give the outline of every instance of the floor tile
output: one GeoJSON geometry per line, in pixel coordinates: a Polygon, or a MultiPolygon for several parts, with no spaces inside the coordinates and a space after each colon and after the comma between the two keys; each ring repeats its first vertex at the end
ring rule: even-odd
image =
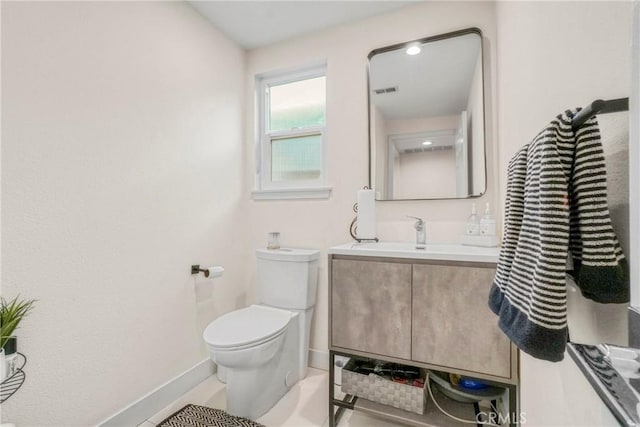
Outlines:
{"type": "Polygon", "coordinates": [[[338,427],[401,427],[405,425],[399,424],[386,420],[355,411],[345,411],[339,422],[338,427]]]}
{"type": "MultiPolygon", "coordinates": [[[[345,410],[342,415],[337,426],[338,427],[403,427],[406,425],[391,422],[391,421],[382,419],[359,412],[350,410],[345,410]]],[[[329,427],[329,420],[328,417],[322,425],[322,427],[329,427]]]]}
{"type": "MultiPolygon", "coordinates": [[[[319,369],[309,368],[307,377],[293,386],[289,392],[268,412],[256,421],[268,427],[328,427],[328,372],[319,369]]],[[[219,382],[215,376],[211,376],[152,417],[139,427],[154,427],[160,422],[189,403],[226,410],[226,403],[225,384],[219,382]]],[[[362,413],[346,410],[341,417],[338,427],[396,427],[400,425],[362,413]]],[[[339,388],[335,391],[339,392],[339,388]]]]}
{"type": "Polygon", "coordinates": [[[320,427],[328,418],[328,372],[321,370],[309,368],[307,377],[293,386],[289,392],[266,414],[256,420],[266,426],[301,427],[320,427]]]}

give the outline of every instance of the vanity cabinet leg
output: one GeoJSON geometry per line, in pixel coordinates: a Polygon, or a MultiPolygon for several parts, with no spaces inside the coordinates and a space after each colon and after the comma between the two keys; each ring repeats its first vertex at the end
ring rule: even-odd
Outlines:
{"type": "Polygon", "coordinates": [[[333,351],[329,351],[329,427],[335,427],[335,418],[334,411],[335,407],[334,403],[335,393],[335,355],[333,351]]]}
{"type": "Polygon", "coordinates": [[[517,387],[512,385],[508,387],[509,395],[509,423],[510,427],[517,427],[520,423],[520,416],[518,404],[517,393],[517,387]]]}
{"type": "Polygon", "coordinates": [[[479,421],[481,420],[480,415],[480,411],[479,402],[477,401],[475,402],[473,402],[475,417],[475,418],[477,422],[476,426],[479,427],[483,427],[483,424],[479,421]]]}
{"type": "Polygon", "coordinates": [[[346,394],[343,399],[336,400],[335,395],[335,353],[331,350],[329,353],[329,360],[330,364],[329,369],[329,427],[334,427],[339,423],[341,415],[348,409],[353,411],[358,397],[346,394]]]}

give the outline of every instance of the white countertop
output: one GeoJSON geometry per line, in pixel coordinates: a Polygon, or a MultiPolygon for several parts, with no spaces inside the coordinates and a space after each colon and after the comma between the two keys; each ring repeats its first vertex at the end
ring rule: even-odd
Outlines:
{"type": "Polygon", "coordinates": [[[425,249],[416,249],[414,243],[402,242],[369,242],[365,243],[351,242],[329,248],[328,254],[340,255],[382,257],[412,259],[457,261],[497,263],[500,249],[499,247],[482,247],[470,246],[459,244],[427,244],[425,249]]]}

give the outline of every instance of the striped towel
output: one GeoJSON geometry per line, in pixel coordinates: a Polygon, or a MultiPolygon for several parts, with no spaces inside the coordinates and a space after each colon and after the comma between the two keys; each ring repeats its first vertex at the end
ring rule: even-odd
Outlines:
{"type": "Polygon", "coordinates": [[[489,298],[489,306],[499,317],[499,326],[519,348],[535,357],[552,361],[562,361],[568,336],[566,272],[569,253],[572,257],[574,268],[573,275],[584,296],[598,302],[609,303],[629,302],[628,266],[613,230],[607,204],[605,163],[598,125],[595,118],[590,119],[574,134],[571,127],[571,119],[578,110],[573,110],[559,115],[528,144],[519,150],[509,163],[505,213],[504,237],[494,281],[489,298]]]}

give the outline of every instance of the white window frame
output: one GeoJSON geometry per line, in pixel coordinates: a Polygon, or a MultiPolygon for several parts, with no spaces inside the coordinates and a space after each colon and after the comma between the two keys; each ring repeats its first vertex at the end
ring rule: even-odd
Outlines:
{"type": "Polygon", "coordinates": [[[268,131],[269,115],[269,91],[270,87],[323,76],[326,78],[327,72],[326,62],[323,62],[292,70],[256,75],[256,138],[256,166],[255,189],[252,193],[252,197],[257,200],[262,199],[328,198],[332,189],[327,184],[327,165],[326,100],[325,96],[325,125],[276,131],[268,131]],[[271,146],[273,140],[309,136],[312,135],[320,135],[321,141],[321,158],[320,175],[319,179],[273,182],[271,178],[271,146]]]}

